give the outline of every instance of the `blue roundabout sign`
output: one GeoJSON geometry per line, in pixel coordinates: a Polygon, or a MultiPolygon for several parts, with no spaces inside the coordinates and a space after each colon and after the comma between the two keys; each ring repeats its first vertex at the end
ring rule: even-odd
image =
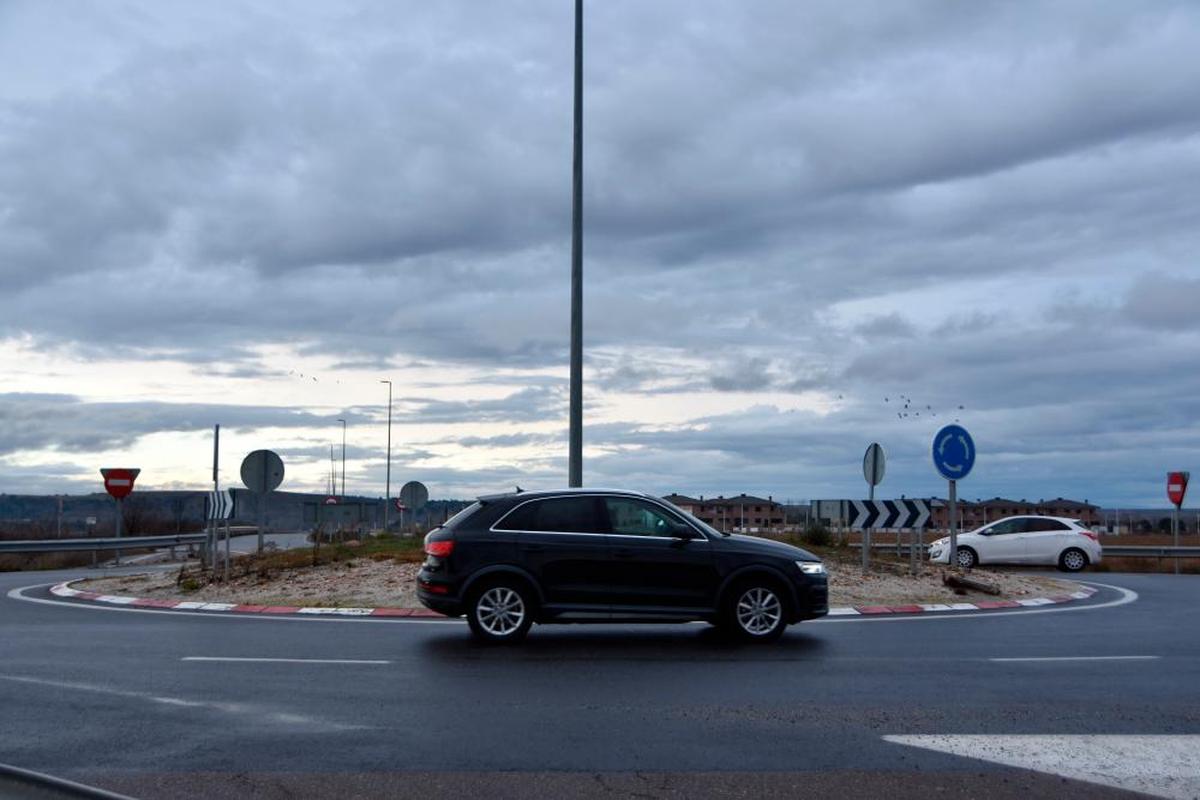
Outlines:
{"type": "Polygon", "coordinates": [[[948,480],[959,480],[966,477],[973,467],[976,453],[973,439],[965,428],[958,425],[947,425],[937,432],[933,440],[932,453],[934,465],[939,473],[948,480]]]}

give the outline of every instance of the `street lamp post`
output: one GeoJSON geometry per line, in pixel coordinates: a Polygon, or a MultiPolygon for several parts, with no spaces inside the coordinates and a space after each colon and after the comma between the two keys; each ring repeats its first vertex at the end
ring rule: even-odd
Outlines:
{"type": "Polygon", "coordinates": [[[345,465],[346,443],[346,419],[340,419],[336,420],[342,424],[342,438],[341,461],[341,489],[340,496],[343,503],[345,502],[345,465]]]}
{"type": "Polygon", "coordinates": [[[574,102],[572,245],[570,349],[569,426],[569,487],[582,487],[582,282],[582,146],[582,0],[576,0],[575,7],[574,102]]]}
{"type": "Polygon", "coordinates": [[[388,405],[387,442],[386,480],[384,511],[384,531],[387,532],[389,523],[390,486],[391,446],[392,397],[392,380],[381,380],[380,382],[388,385],[389,389],[388,394],[389,398],[388,405]]]}

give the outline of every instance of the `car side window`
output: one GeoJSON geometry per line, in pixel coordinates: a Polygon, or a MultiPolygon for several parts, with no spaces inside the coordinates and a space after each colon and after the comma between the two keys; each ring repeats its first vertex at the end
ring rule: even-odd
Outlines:
{"type": "Polygon", "coordinates": [[[655,536],[671,537],[675,529],[680,523],[662,511],[645,502],[628,498],[606,498],[605,501],[611,526],[611,533],[619,535],[655,536]]]}
{"type": "Polygon", "coordinates": [[[1068,526],[1062,523],[1057,520],[1041,518],[1030,518],[1026,520],[1026,532],[1052,532],[1056,531],[1069,530],[1068,526]]]}
{"type": "Polygon", "coordinates": [[[585,496],[583,497],[566,497],[532,501],[521,506],[501,520],[495,527],[499,530],[543,532],[586,533],[601,533],[595,497],[585,496]]]}
{"type": "Polygon", "coordinates": [[[992,535],[1012,534],[1024,529],[1021,520],[1005,520],[993,525],[990,529],[992,535]]]}

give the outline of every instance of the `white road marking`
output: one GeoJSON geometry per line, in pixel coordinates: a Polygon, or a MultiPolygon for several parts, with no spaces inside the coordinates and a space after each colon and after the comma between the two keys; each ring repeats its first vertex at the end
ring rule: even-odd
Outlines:
{"type": "Polygon", "coordinates": [[[1116,656],[1071,656],[1049,657],[1014,657],[988,658],[992,662],[1058,662],[1103,661],[1142,661],[1160,659],[1159,655],[1118,655],[1116,656]]]}
{"type": "Polygon", "coordinates": [[[1200,795],[1200,769],[1197,765],[1196,754],[1200,749],[1200,735],[1011,735],[973,734],[969,735],[891,735],[883,737],[885,741],[1056,775],[1061,777],[1169,798],[1194,798],[1200,795]]]}
{"type": "Polygon", "coordinates": [[[279,658],[257,657],[218,657],[190,656],[179,659],[186,662],[222,662],[245,663],[281,663],[359,665],[385,665],[393,663],[388,660],[331,659],[279,658]]]}
{"type": "Polygon", "coordinates": [[[349,725],[291,713],[274,711],[265,707],[244,703],[196,700],[176,697],[155,695],[151,693],[126,690],[86,682],[53,680],[29,676],[0,674],[0,681],[5,681],[95,693],[124,698],[136,699],[170,707],[197,708],[244,716],[254,720],[267,720],[292,726],[302,725],[325,731],[363,730],[365,726],[349,725]]]}
{"type": "Polygon", "coordinates": [[[1088,581],[1089,585],[1107,588],[1120,593],[1121,597],[1108,602],[1081,606],[1061,605],[1057,604],[1046,608],[1030,608],[1008,611],[992,611],[976,614],[928,614],[908,616],[894,616],[884,615],[834,619],[827,617],[803,623],[802,625],[854,623],[894,623],[963,620],[976,620],[1000,618],[1016,615],[1020,616],[1057,613],[1086,612],[1119,606],[1135,602],[1139,596],[1137,592],[1113,585],[1092,582],[1088,581]]]}

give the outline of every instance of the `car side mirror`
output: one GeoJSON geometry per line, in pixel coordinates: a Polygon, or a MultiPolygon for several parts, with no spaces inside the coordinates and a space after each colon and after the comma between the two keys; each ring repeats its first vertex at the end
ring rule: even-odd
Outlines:
{"type": "Polygon", "coordinates": [[[679,524],[674,524],[671,529],[671,535],[675,538],[683,540],[690,540],[699,538],[697,533],[694,530],[687,526],[679,524]]]}

